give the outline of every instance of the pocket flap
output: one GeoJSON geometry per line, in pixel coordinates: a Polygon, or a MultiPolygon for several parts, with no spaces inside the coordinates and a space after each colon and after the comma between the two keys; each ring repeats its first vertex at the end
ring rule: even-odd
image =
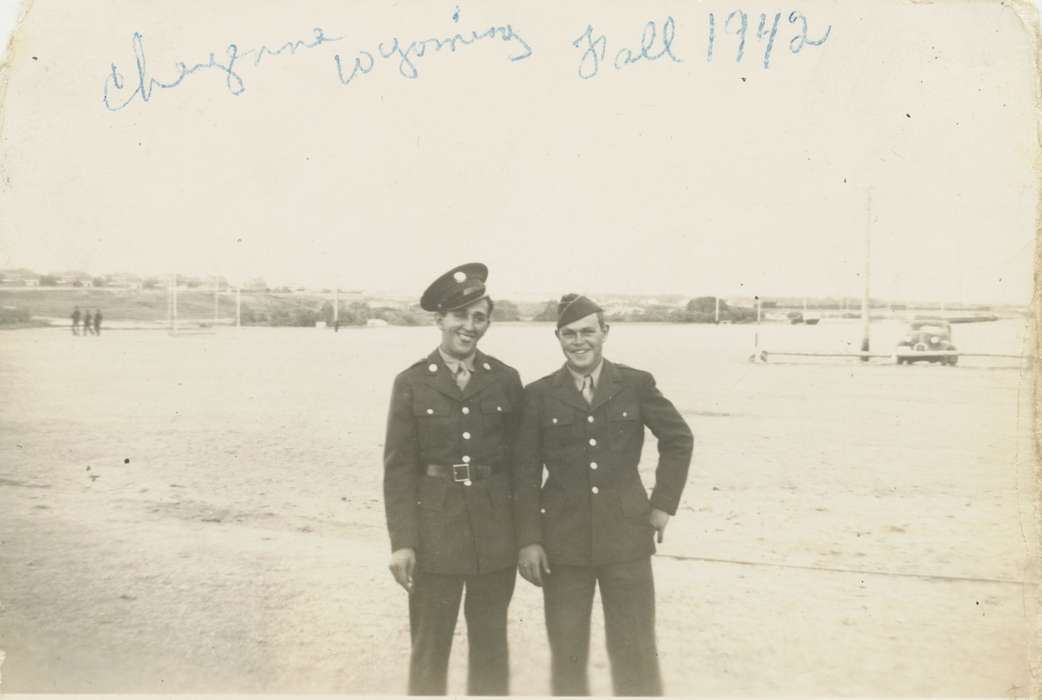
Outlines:
{"type": "Polygon", "coordinates": [[[571,408],[554,406],[549,410],[545,411],[542,418],[542,423],[543,427],[551,427],[561,425],[569,425],[573,423],[574,417],[574,412],[571,408]]]}
{"type": "Polygon", "coordinates": [[[620,402],[610,406],[608,410],[608,419],[611,421],[635,421],[640,419],[640,414],[639,407],[634,403],[620,402]]]}
{"type": "Polygon", "coordinates": [[[482,410],[485,414],[508,413],[512,410],[510,405],[505,398],[500,397],[498,398],[485,399],[482,403],[482,410]]]}
{"type": "Polygon", "coordinates": [[[420,393],[415,394],[413,398],[413,415],[417,417],[447,417],[453,413],[454,404],[442,396],[433,392],[420,394],[420,393]]]}

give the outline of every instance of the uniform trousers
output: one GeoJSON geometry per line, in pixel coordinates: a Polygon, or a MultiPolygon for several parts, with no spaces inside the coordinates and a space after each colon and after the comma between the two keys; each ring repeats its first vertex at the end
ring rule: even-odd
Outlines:
{"type": "Polygon", "coordinates": [[[543,576],[544,607],[552,660],[552,695],[589,695],[587,671],[590,641],[590,624],[595,585],[599,585],[605,621],[606,645],[610,659],[614,693],[620,696],[651,696],[663,694],[655,638],[655,610],[653,577],[649,556],[634,561],[596,566],[552,565],[552,574],[543,576]]]}
{"type": "Polygon", "coordinates": [[[514,588],[517,568],[511,567],[501,571],[469,576],[434,574],[420,571],[414,574],[414,589],[409,598],[411,649],[408,690],[411,695],[446,695],[449,658],[461,600],[465,589],[464,615],[467,625],[469,654],[468,663],[468,695],[504,695],[509,693],[509,675],[507,629],[507,610],[514,588]]]}

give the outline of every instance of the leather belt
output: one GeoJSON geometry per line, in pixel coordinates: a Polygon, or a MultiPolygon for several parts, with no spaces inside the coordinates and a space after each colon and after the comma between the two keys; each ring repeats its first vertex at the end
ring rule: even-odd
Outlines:
{"type": "Polygon", "coordinates": [[[426,475],[434,477],[447,478],[457,483],[488,478],[495,473],[491,466],[478,464],[461,463],[450,465],[430,464],[426,465],[426,475]]]}

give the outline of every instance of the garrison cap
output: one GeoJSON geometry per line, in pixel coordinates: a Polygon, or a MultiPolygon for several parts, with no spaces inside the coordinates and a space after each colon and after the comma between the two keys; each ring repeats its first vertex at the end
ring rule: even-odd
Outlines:
{"type": "Polygon", "coordinates": [[[421,308],[427,311],[443,313],[467,306],[474,302],[487,297],[485,285],[488,275],[488,267],[481,263],[468,263],[454,268],[434,281],[423,294],[420,301],[421,308]]]}
{"type": "Polygon", "coordinates": [[[585,295],[571,293],[563,296],[558,305],[558,314],[557,329],[562,327],[596,312],[603,312],[602,307],[585,295]]]}

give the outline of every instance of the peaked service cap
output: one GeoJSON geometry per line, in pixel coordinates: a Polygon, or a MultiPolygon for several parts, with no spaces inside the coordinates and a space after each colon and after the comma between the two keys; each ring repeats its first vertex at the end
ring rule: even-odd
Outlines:
{"type": "Polygon", "coordinates": [[[458,266],[442,275],[429,285],[420,300],[421,308],[427,311],[443,313],[467,306],[474,302],[487,297],[485,283],[488,276],[488,269],[486,265],[474,262],[458,266]]]}

